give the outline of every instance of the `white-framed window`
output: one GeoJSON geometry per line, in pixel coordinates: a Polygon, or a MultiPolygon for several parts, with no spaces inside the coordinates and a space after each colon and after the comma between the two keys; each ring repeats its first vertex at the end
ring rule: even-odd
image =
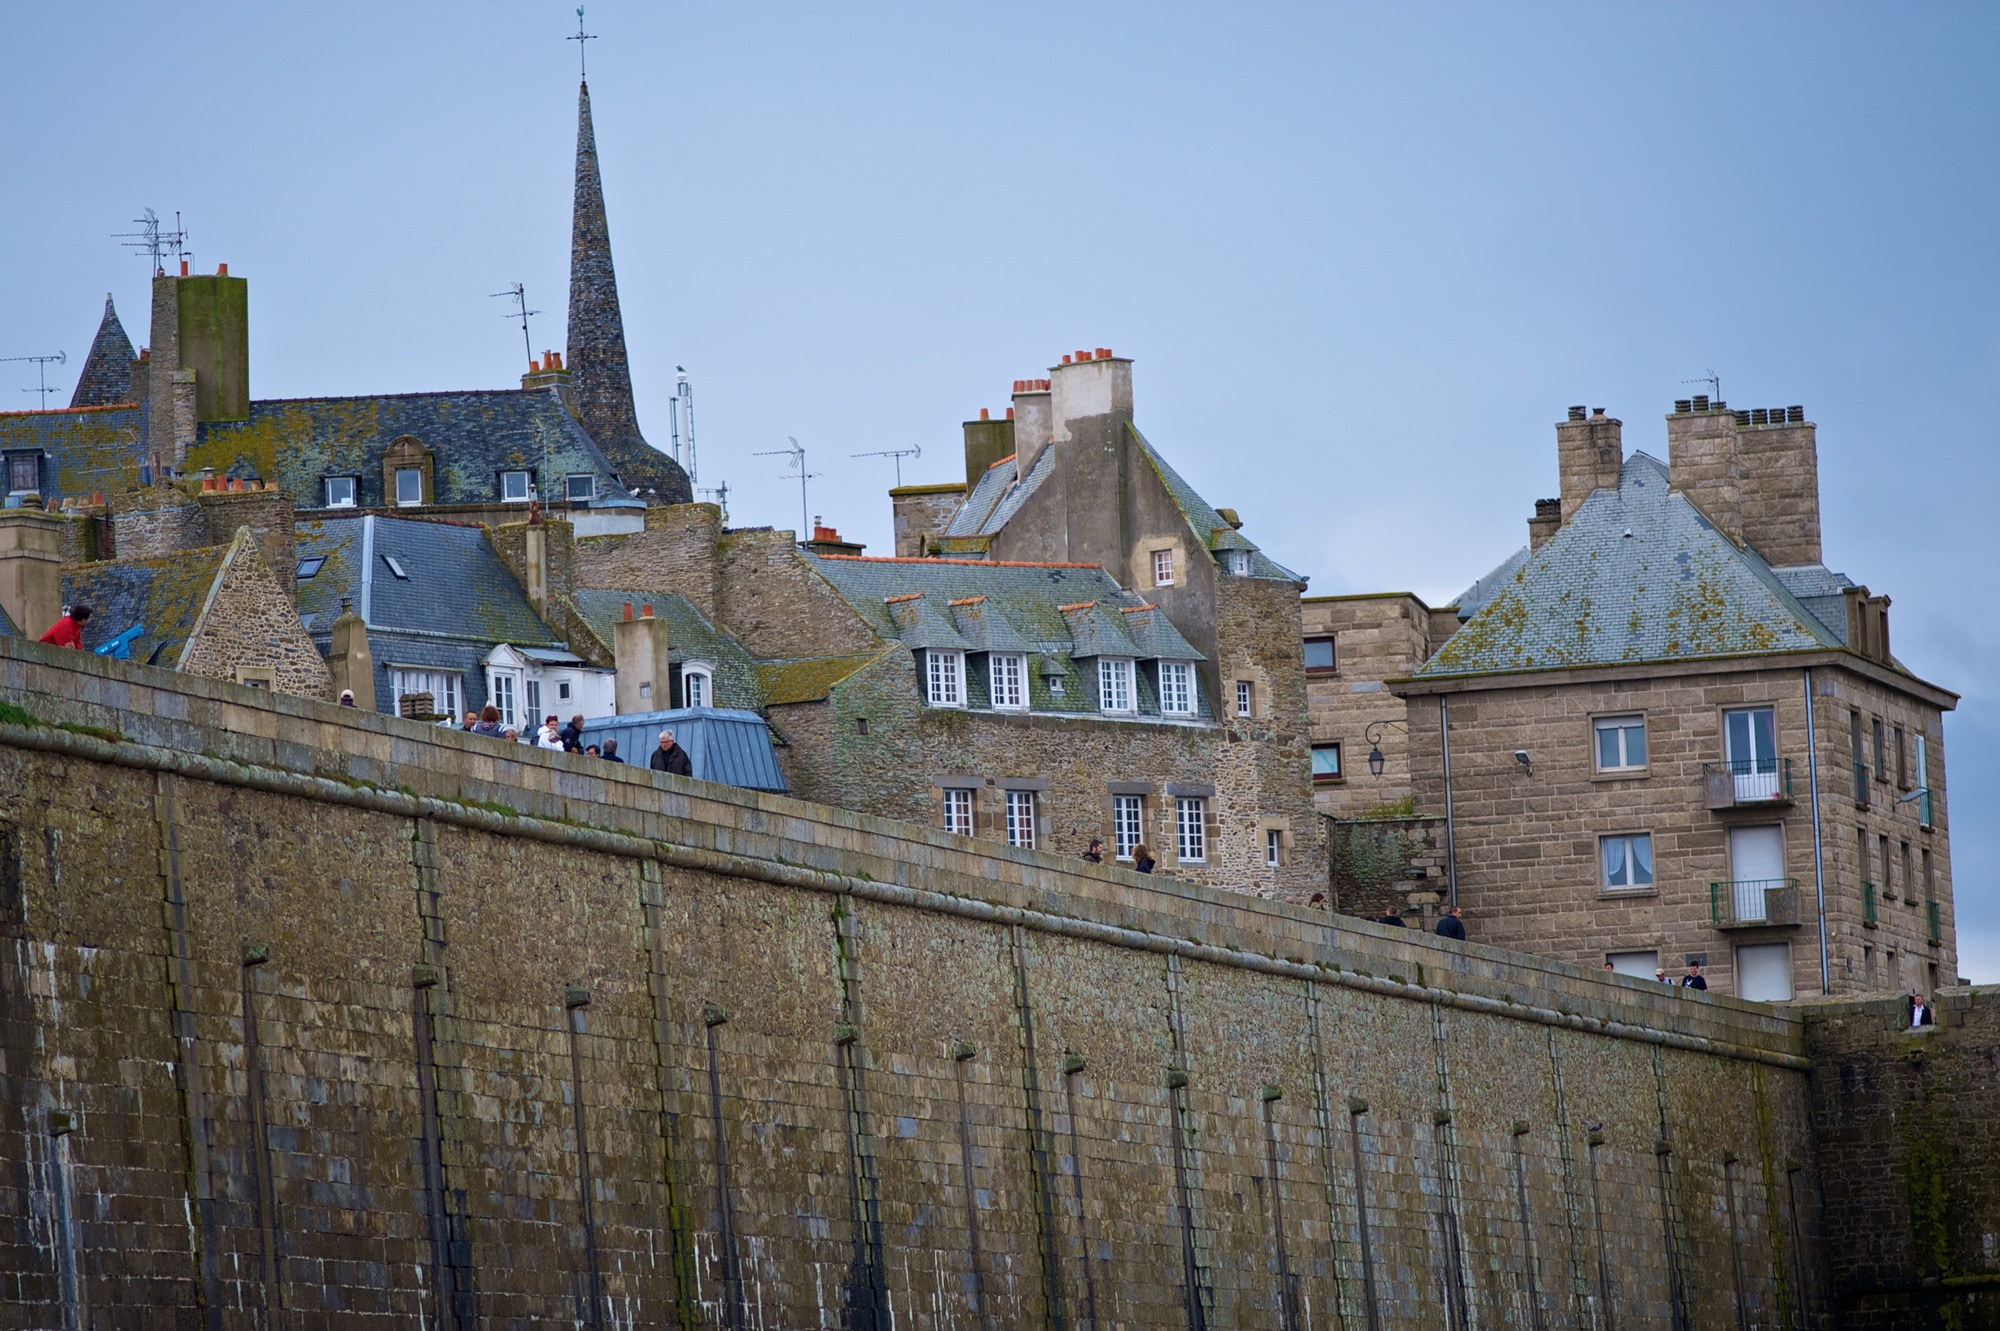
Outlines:
{"type": "Polygon", "coordinates": [[[460,713],[460,676],[450,672],[395,668],[390,668],[389,675],[392,695],[391,708],[396,715],[401,715],[400,701],[403,696],[418,693],[431,693],[434,711],[456,718],[460,713]]]}
{"type": "MultiPolygon", "coordinates": [[[[1736,798],[1740,801],[1775,798],[1782,793],[1775,743],[1775,711],[1771,706],[1724,711],[1725,757],[1733,779],[1736,798]]],[[[1878,773],[1880,777],[1882,723],[1878,721],[1876,727],[1878,773]]]]}
{"type": "Polygon", "coordinates": [[[350,476],[330,476],[323,479],[324,506],[330,508],[354,507],[356,503],[356,485],[355,478],[350,476]]]}
{"type": "Polygon", "coordinates": [[[531,474],[526,471],[503,471],[501,475],[501,498],[504,503],[525,503],[529,501],[532,489],[531,474]]]}
{"type": "Polygon", "coordinates": [[[948,788],[942,791],[942,823],[945,831],[965,836],[973,836],[973,793],[970,789],[948,788]]]}
{"type": "Polygon", "coordinates": [[[400,468],[395,471],[395,498],[398,506],[420,506],[423,501],[422,472],[420,468],[400,468]]]}
{"type": "Polygon", "coordinates": [[[591,474],[576,474],[565,477],[565,499],[572,503],[593,501],[595,497],[595,476],[591,474]]]}
{"type": "Polygon", "coordinates": [[[1130,659],[1112,658],[1100,658],[1098,664],[1100,710],[1109,713],[1132,713],[1135,709],[1134,664],[1130,659]]]}
{"type": "Polygon", "coordinates": [[[572,686],[570,682],[565,680],[558,680],[557,685],[557,692],[558,700],[564,702],[570,701],[572,697],[572,686]]]}
{"type": "Polygon", "coordinates": [[[1641,715],[1596,718],[1594,722],[1596,765],[1598,772],[1619,772],[1640,770],[1647,766],[1645,723],[1641,715]]]}
{"type": "Polygon", "coordinates": [[[704,708],[713,706],[713,686],[712,669],[704,663],[690,663],[682,667],[682,703],[685,708],[704,708]]]}
{"type": "Polygon", "coordinates": [[[1183,796],[1176,799],[1177,858],[1182,863],[1206,861],[1206,798],[1183,796]]]}
{"type": "Polygon", "coordinates": [[[1174,551],[1170,548],[1153,550],[1152,557],[1153,584],[1157,587],[1169,587],[1174,585],[1174,551]]]}
{"type": "Polygon", "coordinates": [[[1160,703],[1162,714],[1170,716],[1190,716],[1196,712],[1196,687],[1193,665],[1183,662],[1161,662],[1159,667],[1160,703]]]}
{"type": "Polygon", "coordinates": [[[1265,829],[1265,865],[1272,868],[1279,867],[1281,862],[1284,831],[1278,828],[1265,829]]]}
{"type": "Polygon", "coordinates": [[[1225,573],[1231,576],[1246,577],[1250,575],[1251,569],[1250,552],[1246,550],[1232,549],[1223,552],[1222,562],[1225,573]]]}
{"type": "Polygon", "coordinates": [[[938,707],[961,707],[965,706],[964,681],[964,653],[955,651],[926,650],[924,654],[927,705],[938,707]]]}
{"type": "Polygon", "coordinates": [[[542,709],[542,684],[540,680],[530,678],[525,681],[525,715],[530,724],[539,726],[545,714],[542,709]]]}
{"type": "Polygon", "coordinates": [[[1651,838],[1648,832],[1600,836],[1600,854],[1603,887],[1607,890],[1633,890],[1653,887],[1654,869],[1651,838]]]}
{"type": "Polygon", "coordinates": [[[1240,718],[1251,718],[1254,714],[1254,682],[1246,680],[1238,680],[1235,685],[1236,699],[1236,715],[1240,718]]]}
{"type": "Polygon", "coordinates": [[[1027,669],[1026,659],[1023,655],[994,653],[989,660],[991,706],[1001,710],[1025,710],[1028,706],[1026,681],[1027,669]]]}
{"type": "Polygon", "coordinates": [[[516,706],[517,692],[516,672],[511,671],[491,671],[489,675],[489,701],[498,711],[500,725],[520,729],[520,721],[516,706]]]}
{"type": "Polygon", "coordinates": [[[1123,794],[1113,796],[1113,822],[1115,858],[1120,861],[1131,861],[1135,847],[1143,841],[1143,825],[1144,797],[1136,794],[1123,794]]]}
{"type": "Polygon", "coordinates": [[[1007,790],[1006,795],[1006,815],[1008,844],[1023,848],[1033,848],[1035,844],[1035,821],[1036,801],[1035,792],[1031,790],[1007,790]]]}
{"type": "Polygon", "coordinates": [[[1790,1002],[1793,997],[1791,952],[1789,942],[1747,944],[1736,947],[1737,994],[1740,998],[1769,1002],[1790,1002]]]}

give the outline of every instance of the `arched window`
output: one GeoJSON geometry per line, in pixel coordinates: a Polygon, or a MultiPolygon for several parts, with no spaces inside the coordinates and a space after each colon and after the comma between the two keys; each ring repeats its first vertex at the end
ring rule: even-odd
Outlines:
{"type": "Polygon", "coordinates": [[[690,708],[711,707],[715,705],[713,690],[713,667],[704,662],[689,662],[682,667],[682,706],[690,708]]]}

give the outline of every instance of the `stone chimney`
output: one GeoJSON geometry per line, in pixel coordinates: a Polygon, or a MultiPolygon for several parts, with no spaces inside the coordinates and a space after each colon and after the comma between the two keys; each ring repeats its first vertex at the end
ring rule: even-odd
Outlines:
{"type": "Polygon", "coordinates": [[[1866,586],[1843,588],[1845,606],[1848,649],[1870,659],[1889,664],[1892,660],[1889,639],[1888,611],[1891,602],[1888,596],[1871,596],[1866,586]]]}
{"type": "Polygon", "coordinates": [[[1571,406],[1565,421],[1557,425],[1560,490],[1560,522],[1566,524],[1591,494],[1600,489],[1617,490],[1622,466],[1622,423],[1617,419],[1607,417],[1602,407],[1587,413],[1583,406],[1571,406]]]}
{"type": "Polygon", "coordinates": [[[825,525],[819,517],[815,515],[810,539],[800,542],[809,550],[818,555],[859,556],[865,549],[865,544],[843,541],[836,528],[825,525]]]}
{"type": "Polygon", "coordinates": [[[1015,380],[1012,397],[1014,422],[1014,438],[1018,472],[1025,478],[1050,441],[1053,430],[1053,413],[1051,380],[1046,379],[1015,380]]]}
{"type": "Polygon", "coordinates": [[[895,557],[928,557],[938,552],[940,538],[968,494],[964,484],[952,483],[896,487],[889,492],[892,506],[895,557]]]}
{"type": "Polygon", "coordinates": [[[991,468],[1005,459],[1016,456],[1015,422],[1011,414],[1006,419],[992,420],[988,409],[981,408],[977,419],[963,422],[963,433],[967,491],[975,487],[991,468]]]}
{"type": "Polygon", "coordinates": [[[1815,424],[1806,421],[1803,405],[1737,412],[1737,465],[1743,542],[1775,566],[1818,564],[1822,559],[1815,424]]]}
{"type": "Polygon", "coordinates": [[[1723,401],[1712,402],[1703,394],[1676,404],[1676,411],[1668,417],[1669,465],[1671,488],[1685,495],[1719,532],[1738,545],[1743,542],[1743,514],[1736,434],[1736,418],[1723,401]]]}
{"type": "Polygon", "coordinates": [[[1099,348],[1094,351],[1084,350],[1063,356],[1059,365],[1052,368],[1051,439],[1058,444],[1077,439],[1102,445],[1123,437],[1123,428],[1133,421],[1132,360],[1115,357],[1109,349],[1099,348]]]}
{"type": "Polygon", "coordinates": [[[341,602],[343,610],[332,626],[328,660],[335,696],[345,689],[353,692],[357,709],[371,711],[376,709],[372,655],[366,623],[352,609],[351,599],[344,596],[341,602]]]}
{"type": "Polygon", "coordinates": [[[31,641],[40,637],[60,617],[62,610],[60,575],[65,519],[42,511],[38,496],[28,496],[36,506],[0,509],[0,606],[24,636],[31,641]]]}
{"type": "Polygon", "coordinates": [[[541,522],[529,522],[524,530],[524,552],[523,589],[538,616],[546,617],[549,575],[547,529],[541,522]]]}
{"type": "Polygon", "coordinates": [[[224,264],[212,275],[190,275],[184,260],[178,277],[159,272],[154,276],[149,355],[140,367],[148,379],[144,396],[151,401],[146,451],[180,467],[200,422],[245,420],[249,417],[247,281],[229,275],[224,264]]]}
{"type": "Polygon", "coordinates": [[[1056,448],[1067,496],[1065,560],[1100,565],[1118,577],[1130,566],[1127,523],[1132,516],[1122,498],[1128,489],[1126,472],[1133,422],[1132,361],[1117,357],[1106,348],[1068,354],[1052,370],[1052,446],[1056,448]]]}
{"type": "Polygon", "coordinates": [[[667,627],[664,620],[654,617],[652,605],[643,605],[640,617],[634,618],[632,603],[623,606],[623,618],[615,627],[615,709],[620,715],[668,710],[671,700],[671,673],[667,627]]]}
{"type": "Polygon", "coordinates": [[[1538,550],[1557,532],[1562,522],[1562,500],[1555,498],[1537,500],[1535,516],[1528,521],[1530,552],[1538,550]]]}
{"type": "Polygon", "coordinates": [[[574,415],[575,409],[570,389],[570,372],[564,367],[562,353],[545,350],[540,361],[530,360],[528,370],[521,378],[521,389],[530,391],[554,388],[574,415]]]}

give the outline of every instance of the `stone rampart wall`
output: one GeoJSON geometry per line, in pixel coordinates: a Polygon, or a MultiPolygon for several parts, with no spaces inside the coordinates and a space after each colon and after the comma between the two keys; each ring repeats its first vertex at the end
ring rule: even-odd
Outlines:
{"type": "Polygon", "coordinates": [[[1273,902],[959,839],[907,823],[483,742],[474,736],[9,641],[0,646],[0,1191],[0,1301],[30,1326],[378,1326],[1371,1327],[1767,1325],[1819,1324],[1818,1222],[1800,1022],[1792,1013],[1672,993],[1494,949],[1421,940],[1273,902]]]}

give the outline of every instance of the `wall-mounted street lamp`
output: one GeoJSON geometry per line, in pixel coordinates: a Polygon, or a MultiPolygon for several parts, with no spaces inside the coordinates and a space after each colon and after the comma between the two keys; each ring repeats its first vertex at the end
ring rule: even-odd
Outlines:
{"type": "Polygon", "coordinates": [[[1385,719],[1369,723],[1364,730],[1364,739],[1372,746],[1366,762],[1372,777],[1382,777],[1386,764],[1385,757],[1380,748],[1380,741],[1389,728],[1402,728],[1407,735],[1407,722],[1396,719],[1385,719]]]}

